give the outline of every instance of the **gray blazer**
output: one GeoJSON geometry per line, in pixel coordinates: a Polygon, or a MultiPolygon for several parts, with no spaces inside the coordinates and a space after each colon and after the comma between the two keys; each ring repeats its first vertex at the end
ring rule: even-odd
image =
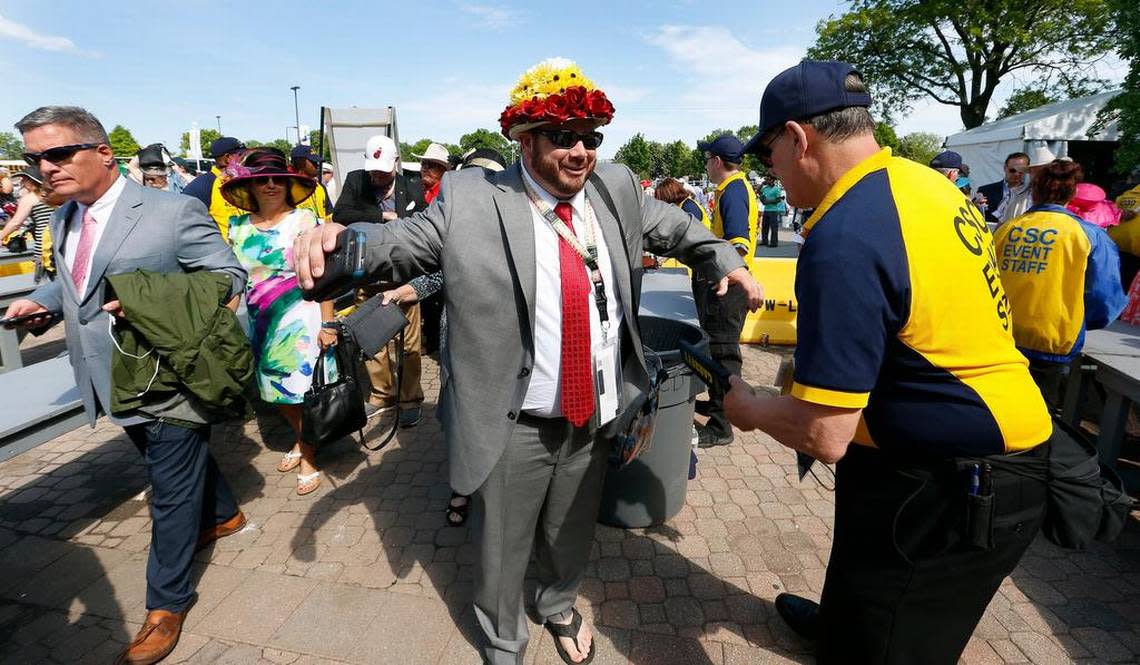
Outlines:
{"type": "MultiPolygon", "coordinates": [[[[131,272],[138,269],[161,273],[207,270],[228,273],[233,279],[232,296],[245,288],[246,274],[232,250],[223,240],[216,225],[201,202],[191,197],[143,187],[128,179],[96,247],[84,294],[78,294],[62,254],[70,220],[78,205],[74,202],[67,202],[54,213],[50,225],[53,241],[53,256],[59,277],[35,291],[29,298],[46,308],[63,312],[67,346],[76,380],[89,423],[93,426],[98,415],[110,408],[112,343],[108,332],[109,315],[100,308],[108,301],[103,276],[131,272]]],[[[114,422],[123,426],[145,422],[152,418],[142,415],[132,415],[124,418],[109,417],[114,422]]]]}
{"type": "MultiPolygon", "coordinates": [[[[451,488],[462,494],[470,494],[484,482],[504,451],[524,400],[534,362],[534,325],[536,276],[535,239],[530,205],[518,163],[499,174],[473,168],[444,174],[440,195],[425,212],[385,224],[356,224],[352,228],[368,234],[366,266],[374,278],[399,282],[442,269],[446,279],[445,307],[448,321],[448,374],[442,386],[438,413],[448,440],[451,488]]],[[[616,292],[625,315],[622,336],[623,374],[623,407],[648,390],[649,380],[644,361],[636,315],[643,249],[703,266],[707,275],[718,277],[745,264],[736,251],[679,208],[644,196],[634,174],[622,165],[599,165],[596,171],[610,193],[621,220],[620,225],[591,181],[585,193],[596,213],[616,274],[616,292]]]]}

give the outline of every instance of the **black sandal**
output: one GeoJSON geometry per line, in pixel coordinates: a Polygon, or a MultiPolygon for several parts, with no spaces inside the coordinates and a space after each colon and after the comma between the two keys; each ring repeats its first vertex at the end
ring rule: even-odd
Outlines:
{"type": "Polygon", "coordinates": [[[454,527],[459,527],[464,525],[470,503],[470,497],[453,492],[446,511],[447,517],[447,525],[454,527]],[[463,504],[459,506],[454,505],[454,501],[459,498],[465,499],[463,504]]]}
{"type": "Polygon", "coordinates": [[[595,654],[596,641],[592,641],[589,652],[583,660],[578,662],[573,661],[558,638],[566,638],[573,639],[576,648],[581,651],[578,641],[578,636],[582,623],[582,618],[576,608],[571,608],[572,614],[572,621],[568,624],[559,624],[548,621],[543,625],[554,638],[554,643],[558,653],[564,663],[568,665],[585,665],[591,662],[595,654]]]}

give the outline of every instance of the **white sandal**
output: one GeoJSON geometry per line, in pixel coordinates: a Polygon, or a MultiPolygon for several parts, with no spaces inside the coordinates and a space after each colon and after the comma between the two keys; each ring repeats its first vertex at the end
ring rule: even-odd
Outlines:
{"type": "Polygon", "coordinates": [[[297,487],[297,495],[303,496],[315,491],[320,485],[320,480],[321,472],[317,471],[310,474],[298,474],[297,477],[298,482],[297,487]],[[312,483],[311,487],[308,483],[312,483]]]}
{"type": "Polygon", "coordinates": [[[301,451],[290,451],[284,455],[276,467],[276,470],[282,473],[286,473],[298,467],[302,457],[301,451]]]}

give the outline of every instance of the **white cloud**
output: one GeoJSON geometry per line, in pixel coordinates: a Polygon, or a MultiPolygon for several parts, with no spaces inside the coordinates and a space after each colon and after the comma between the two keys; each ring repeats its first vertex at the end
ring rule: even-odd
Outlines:
{"type": "Polygon", "coordinates": [[[414,98],[401,103],[398,107],[401,136],[406,140],[412,141],[427,137],[440,141],[457,143],[460,136],[478,128],[497,129],[499,116],[506,105],[513,82],[491,84],[487,83],[465,82],[458,79],[443,79],[435,90],[416,91],[414,98]]]}
{"type": "Polygon", "coordinates": [[[525,17],[524,13],[513,9],[473,3],[461,3],[458,8],[463,12],[475,17],[476,21],[473,23],[473,27],[500,30],[515,26],[523,22],[525,17]]]}
{"type": "Polygon", "coordinates": [[[71,39],[64,37],[40,33],[27,26],[0,16],[0,40],[9,39],[21,42],[27,46],[35,49],[59,52],[79,52],[79,50],[71,39]]]}

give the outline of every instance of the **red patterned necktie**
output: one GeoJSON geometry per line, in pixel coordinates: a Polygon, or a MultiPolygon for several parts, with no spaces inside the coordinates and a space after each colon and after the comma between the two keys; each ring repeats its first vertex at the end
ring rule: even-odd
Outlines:
{"type": "MultiPolygon", "coordinates": [[[[589,305],[591,286],[584,261],[567,241],[559,235],[559,253],[561,280],[562,315],[561,322],[561,371],[560,382],[562,415],[577,428],[583,426],[593,414],[595,407],[591,353],[589,305]]],[[[558,202],[554,211],[573,234],[572,207],[568,202],[558,202]]]]}

